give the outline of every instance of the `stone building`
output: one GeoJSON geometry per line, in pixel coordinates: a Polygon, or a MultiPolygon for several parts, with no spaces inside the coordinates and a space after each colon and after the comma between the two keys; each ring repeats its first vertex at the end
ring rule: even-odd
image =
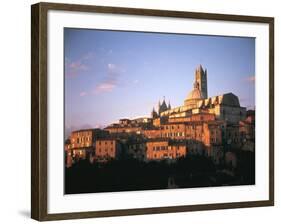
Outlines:
{"type": "Polygon", "coordinates": [[[80,149],[84,148],[93,147],[96,139],[108,136],[109,132],[105,130],[99,129],[85,129],[81,130],[73,131],[70,136],[70,141],[71,149],[80,149]]]}
{"type": "Polygon", "coordinates": [[[121,153],[121,147],[120,143],[117,139],[108,137],[109,138],[102,138],[95,141],[95,157],[98,159],[103,159],[107,160],[112,159],[117,159],[121,153]]]}
{"type": "Polygon", "coordinates": [[[245,120],[240,121],[239,126],[239,130],[242,146],[242,150],[255,152],[254,151],[255,147],[255,111],[251,110],[247,111],[247,116],[245,120]]]}
{"type": "Polygon", "coordinates": [[[193,150],[190,151],[195,153],[193,154],[203,154],[211,156],[213,147],[222,146],[222,131],[221,127],[224,122],[218,121],[191,121],[187,122],[176,122],[164,124],[161,127],[161,138],[168,138],[174,140],[185,140],[188,146],[193,150]]]}
{"type": "Polygon", "coordinates": [[[239,129],[240,135],[242,139],[241,139],[243,142],[248,141],[254,141],[255,139],[255,112],[253,111],[248,111],[247,114],[247,116],[245,120],[241,120],[239,124],[239,129]]]}
{"type": "Polygon", "coordinates": [[[146,160],[146,140],[141,136],[133,135],[135,136],[130,136],[126,142],[126,144],[125,142],[126,147],[124,147],[125,153],[130,157],[136,159],[140,161],[142,161],[146,160]]]}
{"type": "Polygon", "coordinates": [[[145,137],[149,139],[160,138],[162,135],[162,129],[161,131],[160,127],[154,127],[156,128],[142,130],[141,134],[145,137]]]}
{"type": "Polygon", "coordinates": [[[149,129],[152,127],[153,119],[148,117],[138,117],[140,118],[130,119],[121,119],[120,118],[119,123],[114,123],[106,127],[105,130],[112,134],[113,133],[136,133],[136,132],[140,133],[142,131],[140,130],[149,129]]]}
{"type": "Polygon", "coordinates": [[[105,130],[99,129],[85,129],[81,130],[73,131],[70,136],[65,145],[66,149],[67,161],[68,167],[69,167],[74,163],[80,160],[81,159],[85,159],[91,155],[93,155],[95,150],[95,141],[99,138],[105,137],[108,136],[109,132],[105,130]]]}
{"type": "Polygon", "coordinates": [[[172,141],[168,139],[159,138],[161,139],[157,139],[149,140],[146,144],[146,156],[147,160],[155,160],[172,159],[176,159],[181,157],[185,157],[187,153],[187,148],[185,143],[184,142],[176,141],[172,141]]]}

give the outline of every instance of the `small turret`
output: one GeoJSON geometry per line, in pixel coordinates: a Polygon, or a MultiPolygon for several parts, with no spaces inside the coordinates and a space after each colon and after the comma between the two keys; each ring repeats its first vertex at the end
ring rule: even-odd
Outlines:
{"type": "Polygon", "coordinates": [[[169,100],[168,109],[169,110],[171,110],[171,105],[169,100]]]}
{"type": "Polygon", "coordinates": [[[151,113],[151,117],[153,118],[157,118],[158,116],[157,112],[155,110],[153,106],[153,109],[151,113]]]}
{"type": "Polygon", "coordinates": [[[158,109],[158,113],[159,115],[163,112],[169,109],[168,108],[168,107],[165,101],[165,96],[163,100],[161,104],[159,100],[158,109]]]}

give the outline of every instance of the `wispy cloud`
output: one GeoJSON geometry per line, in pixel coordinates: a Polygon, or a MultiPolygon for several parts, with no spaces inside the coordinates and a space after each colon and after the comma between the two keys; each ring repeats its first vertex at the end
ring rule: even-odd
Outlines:
{"type": "Polygon", "coordinates": [[[84,55],[80,58],[76,60],[70,60],[70,59],[66,57],[65,60],[65,73],[66,77],[74,77],[80,74],[85,71],[89,70],[88,61],[90,59],[93,57],[93,53],[91,52],[88,53],[84,55]]]}
{"type": "Polygon", "coordinates": [[[116,88],[119,82],[119,78],[121,73],[125,71],[115,64],[109,63],[108,63],[107,66],[106,70],[106,75],[103,81],[96,86],[93,92],[95,93],[93,94],[97,94],[105,92],[109,92],[113,91],[114,88],[116,88]]]}
{"type": "Polygon", "coordinates": [[[87,70],[88,68],[88,66],[84,64],[80,61],[75,61],[77,62],[73,62],[69,64],[69,68],[77,71],[82,70],[87,70]]]}
{"type": "Polygon", "coordinates": [[[249,76],[244,80],[250,83],[255,83],[255,76],[253,75],[249,76]]]}
{"type": "Polygon", "coordinates": [[[98,85],[95,90],[95,93],[107,92],[111,92],[116,86],[115,84],[109,83],[102,83],[98,85]]]}

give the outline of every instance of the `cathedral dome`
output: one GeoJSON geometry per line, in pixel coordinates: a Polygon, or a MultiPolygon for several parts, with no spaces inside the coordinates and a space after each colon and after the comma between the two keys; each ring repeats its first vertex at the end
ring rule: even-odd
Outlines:
{"type": "Polygon", "coordinates": [[[194,99],[202,99],[203,98],[200,90],[196,88],[195,88],[188,94],[187,99],[187,100],[194,99]]]}
{"type": "Polygon", "coordinates": [[[194,83],[194,87],[193,89],[188,95],[184,102],[184,104],[188,109],[188,110],[192,109],[197,108],[197,103],[202,99],[203,99],[202,93],[201,92],[199,88],[199,83],[197,82],[194,83]]]}
{"type": "Polygon", "coordinates": [[[193,89],[188,95],[186,99],[186,100],[199,99],[203,99],[203,96],[199,88],[199,83],[197,82],[194,83],[194,87],[193,89]]]}

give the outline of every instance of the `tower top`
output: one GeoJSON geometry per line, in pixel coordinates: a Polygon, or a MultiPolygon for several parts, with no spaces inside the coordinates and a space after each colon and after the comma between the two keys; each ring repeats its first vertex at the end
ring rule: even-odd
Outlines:
{"type": "Polygon", "coordinates": [[[198,88],[202,94],[203,99],[204,98],[208,98],[207,87],[207,69],[204,70],[201,64],[198,64],[200,65],[196,68],[195,73],[195,82],[197,86],[198,84],[198,88]]]}
{"type": "Polygon", "coordinates": [[[207,69],[204,70],[202,65],[200,64],[196,67],[195,71],[196,75],[198,73],[202,73],[202,75],[206,75],[205,74],[207,70],[207,69]]]}

